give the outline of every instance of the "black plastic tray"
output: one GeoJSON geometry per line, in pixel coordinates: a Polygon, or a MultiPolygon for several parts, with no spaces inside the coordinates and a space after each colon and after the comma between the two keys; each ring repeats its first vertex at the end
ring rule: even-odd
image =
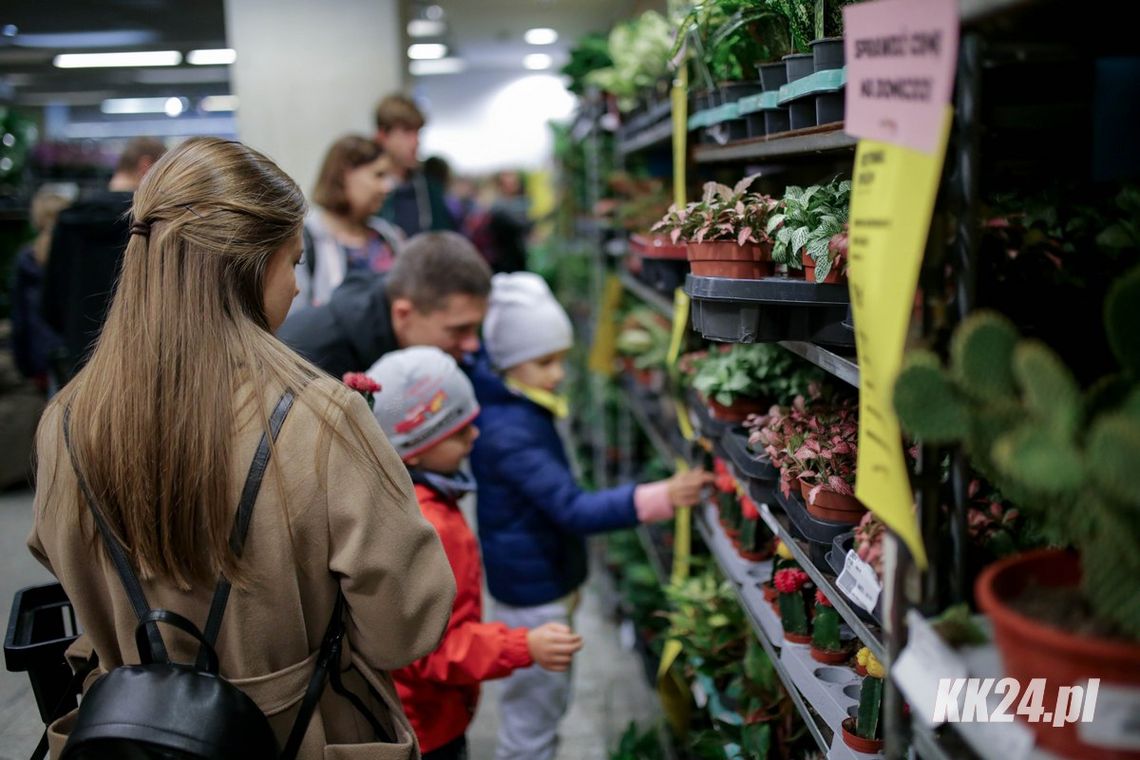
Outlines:
{"type": "Polygon", "coordinates": [[[690,388],[686,393],[686,402],[696,416],[698,432],[704,437],[714,442],[719,441],[723,434],[732,427],[731,423],[722,422],[714,419],[709,412],[707,405],[696,391],[690,388]]]}
{"type": "Polygon", "coordinates": [[[847,523],[838,523],[816,519],[809,513],[800,495],[794,491],[787,497],[777,490],[777,499],[787,515],[800,534],[813,543],[825,545],[830,548],[836,535],[851,531],[852,526],[847,523]]]}
{"type": "Polygon", "coordinates": [[[748,494],[755,504],[768,504],[769,506],[778,505],[779,493],[779,485],[778,481],[772,481],[753,479],[749,479],[747,486],[748,494]]]}
{"type": "Polygon", "coordinates": [[[766,455],[758,455],[750,449],[748,443],[749,435],[747,431],[742,428],[732,428],[723,434],[721,441],[730,461],[741,474],[751,479],[767,481],[779,481],[779,469],[773,466],[766,455]]]}
{"type": "MultiPolygon", "coordinates": [[[[853,548],[854,538],[854,531],[849,531],[836,536],[833,540],[831,549],[827,552],[827,562],[833,573],[838,577],[844,569],[847,552],[853,548]]],[[[881,626],[882,616],[882,600],[881,594],[874,611],[869,613],[851,599],[849,605],[864,622],[869,622],[881,626]]],[[[839,593],[843,593],[842,588],[839,593]]]]}
{"type": "Polygon", "coordinates": [[[685,259],[679,259],[657,258],[641,255],[641,271],[638,278],[650,287],[667,298],[672,299],[676,289],[682,286],[689,269],[689,262],[685,259]]]}
{"type": "Polygon", "coordinates": [[[848,287],[844,284],[818,284],[793,277],[776,277],[754,280],[702,277],[689,274],[685,282],[685,292],[691,297],[692,327],[707,339],[739,343],[772,342],[783,340],[805,341],[834,346],[850,347],[854,345],[854,335],[842,325],[847,316],[849,304],[848,287]]]}

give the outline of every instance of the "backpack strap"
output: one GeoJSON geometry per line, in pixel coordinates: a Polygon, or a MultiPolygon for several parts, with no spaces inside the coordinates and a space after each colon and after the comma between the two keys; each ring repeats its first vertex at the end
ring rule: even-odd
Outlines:
{"type": "MultiPolygon", "coordinates": [[[[230,548],[237,557],[241,556],[251,520],[253,508],[258,495],[263,477],[271,456],[271,448],[268,436],[263,432],[245,481],[230,538],[230,548]]],[[[231,583],[223,576],[219,578],[211,604],[207,620],[202,632],[202,645],[199,649],[196,665],[200,669],[206,668],[211,653],[216,644],[231,589],[231,583]]],[[[294,394],[287,390],[281,397],[269,419],[269,434],[275,442],[285,419],[294,403],[294,394]]]]}
{"type": "MultiPolygon", "coordinates": [[[[124,548],[104,518],[102,511],[83,476],[71,444],[70,431],[70,417],[71,409],[69,405],[64,411],[63,424],[64,440],[79,487],[89,507],[134,611],[141,625],[150,608],[140,582],[131,565],[124,548]]],[[[154,623],[148,623],[146,627],[146,637],[151,652],[156,658],[166,660],[168,656],[160,632],[154,623]]]]}

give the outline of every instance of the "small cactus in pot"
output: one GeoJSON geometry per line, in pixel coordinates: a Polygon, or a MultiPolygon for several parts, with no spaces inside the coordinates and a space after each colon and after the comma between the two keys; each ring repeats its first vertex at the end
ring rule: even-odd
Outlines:
{"type": "Polygon", "coordinates": [[[809,620],[804,592],[811,584],[807,573],[798,568],[786,568],[775,572],[774,584],[778,593],[778,601],[785,639],[793,643],[807,644],[811,641],[809,620]]]}

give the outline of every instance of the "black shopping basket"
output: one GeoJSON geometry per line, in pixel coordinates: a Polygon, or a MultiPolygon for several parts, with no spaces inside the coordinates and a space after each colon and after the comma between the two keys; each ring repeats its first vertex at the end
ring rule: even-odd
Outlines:
{"type": "Polygon", "coordinates": [[[79,685],[74,682],[72,671],[64,656],[65,651],[80,633],[73,608],[61,585],[54,583],[24,588],[16,593],[10,613],[4,645],[5,668],[11,672],[27,672],[42,720],[46,723],[76,707],[79,685]]]}

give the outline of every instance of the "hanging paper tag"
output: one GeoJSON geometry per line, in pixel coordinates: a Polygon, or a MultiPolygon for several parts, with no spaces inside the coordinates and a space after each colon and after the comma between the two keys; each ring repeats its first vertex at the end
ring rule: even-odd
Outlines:
{"type": "Polygon", "coordinates": [[[848,550],[845,560],[844,569],[837,579],[837,586],[854,602],[865,610],[869,612],[874,611],[882,589],[881,584],[873,568],[861,559],[854,550],[848,550]]]}

